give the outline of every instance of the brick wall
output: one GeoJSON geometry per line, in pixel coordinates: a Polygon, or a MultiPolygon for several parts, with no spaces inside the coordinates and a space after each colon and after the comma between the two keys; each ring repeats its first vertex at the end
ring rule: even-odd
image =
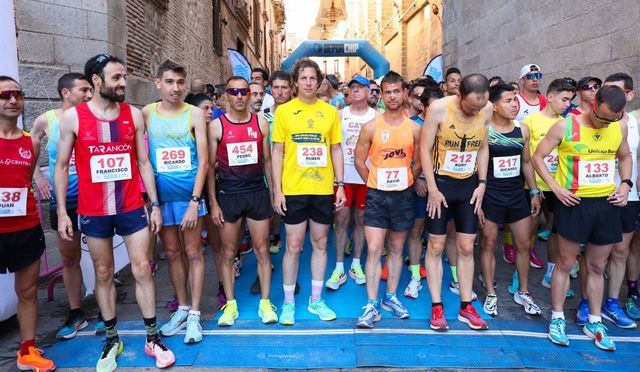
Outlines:
{"type": "MultiPolygon", "coordinates": [[[[446,64],[459,66],[464,73],[481,72],[488,76],[499,75],[508,80],[515,80],[521,66],[530,63],[539,64],[544,74],[544,83],[556,78],[568,76],[578,79],[587,74],[603,78],[611,73],[621,71],[629,73],[636,81],[640,81],[640,2],[636,0],[556,0],[531,1],[511,0],[482,0],[470,1],[444,0],[443,30],[444,34],[444,52],[446,64]]],[[[639,106],[640,102],[637,98],[632,104],[633,109],[639,106]]]]}

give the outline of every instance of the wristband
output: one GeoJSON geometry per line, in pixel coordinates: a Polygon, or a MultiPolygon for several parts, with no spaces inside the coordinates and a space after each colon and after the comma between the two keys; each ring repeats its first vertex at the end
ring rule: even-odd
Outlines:
{"type": "Polygon", "coordinates": [[[540,194],[540,190],[538,189],[531,189],[530,191],[530,195],[538,195],[540,194]]]}
{"type": "Polygon", "coordinates": [[[160,203],[157,201],[153,201],[150,203],[151,207],[160,207],[160,203]]]}
{"type": "Polygon", "coordinates": [[[479,184],[485,184],[485,185],[487,184],[487,180],[485,179],[480,179],[478,180],[479,184]]]}
{"type": "Polygon", "coordinates": [[[200,202],[200,197],[196,196],[197,195],[192,195],[190,199],[190,201],[192,201],[198,203],[200,202]]]}
{"type": "Polygon", "coordinates": [[[334,181],[334,186],[339,187],[344,187],[344,182],[342,181],[336,181],[335,183],[334,181]]]}

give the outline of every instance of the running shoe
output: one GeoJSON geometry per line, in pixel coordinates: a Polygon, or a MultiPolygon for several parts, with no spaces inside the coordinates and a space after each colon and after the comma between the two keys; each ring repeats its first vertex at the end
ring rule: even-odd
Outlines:
{"type": "MultiPolygon", "coordinates": [[[[485,289],[487,288],[482,273],[479,273],[478,276],[478,278],[482,285],[485,289]]],[[[494,290],[497,289],[497,284],[495,280],[493,282],[493,286],[494,290]]]]}
{"type": "MultiPolygon", "coordinates": [[[[542,280],[541,279],[541,284],[542,286],[550,289],[551,287],[551,275],[549,275],[545,273],[542,280]]],[[[572,289],[568,289],[566,294],[566,298],[571,298],[575,296],[575,292],[572,289]]],[[[518,288],[518,287],[516,285],[515,290],[516,292],[518,288]]],[[[510,294],[511,292],[511,288],[510,286],[509,289],[510,294]]],[[[512,293],[512,294],[516,294],[514,293],[512,293]]]]}
{"type": "Polygon", "coordinates": [[[617,327],[625,329],[632,329],[637,327],[637,324],[623,312],[620,306],[619,302],[617,298],[607,298],[602,306],[601,311],[602,318],[603,318],[614,323],[617,327]]]}
{"type": "Polygon", "coordinates": [[[366,284],[366,276],[363,270],[361,265],[352,265],[349,271],[349,274],[352,279],[354,279],[355,283],[359,285],[366,284]]]}
{"type": "Polygon", "coordinates": [[[571,278],[576,279],[578,276],[579,269],[580,267],[579,262],[580,261],[576,260],[569,274],[571,278]]]}
{"type": "Polygon", "coordinates": [[[28,353],[25,355],[21,355],[19,351],[17,353],[17,358],[16,362],[18,370],[27,370],[47,372],[56,370],[56,366],[52,360],[47,359],[42,356],[44,353],[43,351],[35,347],[31,346],[32,347],[28,347],[28,353]]]}
{"type": "Polygon", "coordinates": [[[307,310],[311,313],[319,316],[320,320],[327,321],[335,320],[336,316],[335,312],[328,307],[322,298],[318,298],[313,302],[310,296],[309,299],[307,310]]]}
{"type": "Polygon", "coordinates": [[[152,276],[156,276],[155,275],[159,267],[156,261],[154,260],[149,260],[149,265],[151,270],[152,276]]]}
{"type": "Polygon", "coordinates": [[[390,298],[386,298],[381,299],[380,304],[381,308],[392,313],[394,317],[398,319],[402,319],[409,318],[409,313],[402,303],[398,300],[397,296],[394,295],[390,298]]]}
{"type": "Polygon", "coordinates": [[[518,291],[513,296],[514,302],[522,306],[527,314],[532,315],[541,315],[541,310],[537,304],[533,300],[529,292],[522,292],[518,291]]]}
{"type": "Polygon", "coordinates": [[[516,252],[515,248],[512,244],[504,243],[503,244],[503,257],[504,261],[510,264],[515,264],[516,258],[516,252]]]}
{"type": "Polygon", "coordinates": [[[237,278],[240,276],[243,265],[242,259],[241,261],[239,257],[235,257],[233,264],[234,264],[235,276],[237,278]]]}
{"type": "Polygon", "coordinates": [[[282,306],[282,310],[279,319],[279,323],[283,325],[294,325],[295,323],[295,304],[292,302],[287,302],[285,301],[282,306]]]}
{"type": "Polygon", "coordinates": [[[73,338],[76,336],[77,332],[87,327],[88,324],[85,318],[84,313],[76,316],[69,315],[63,326],[58,330],[56,334],[56,338],[60,340],[68,340],[73,338]]]}
{"type": "Polygon", "coordinates": [[[217,294],[218,308],[218,310],[220,310],[226,305],[227,301],[226,296],[223,289],[220,289],[217,294]]]}
{"type": "Polygon", "coordinates": [[[607,334],[607,327],[601,322],[594,322],[596,323],[587,322],[583,327],[583,333],[595,341],[595,345],[599,348],[603,350],[610,351],[615,351],[616,348],[613,340],[611,340],[607,334]]]}
{"type": "Polygon", "coordinates": [[[640,300],[637,296],[634,296],[627,298],[626,304],[626,308],[627,314],[631,319],[638,320],[640,319],[640,300]]]}
{"type": "Polygon", "coordinates": [[[270,239],[269,249],[271,254],[279,254],[280,251],[282,246],[282,242],[279,236],[278,237],[274,236],[271,236],[270,239]]]}
{"type": "Polygon", "coordinates": [[[485,320],[480,317],[474,307],[470,303],[463,309],[459,309],[458,320],[467,324],[471,329],[478,330],[484,330],[488,329],[488,324],[485,320]]]}
{"type": "Polygon", "coordinates": [[[123,351],[123,343],[117,338],[110,339],[108,337],[102,351],[101,356],[96,366],[96,372],[110,372],[114,371],[117,367],[117,363],[116,359],[123,351]]]}
{"type": "Polygon", "coordinates": [[[202,328],[200,322],[200,315],[193,314],[189,314],[186,323],[186,332],[184,340],[184,344],[190,344],[199,343],[202,339],[202,328]]]}
{"type": "Polygon", "coordinates": [[[156,361],[156,368],[165,368],[170,366],[175,363],[175,357],[173,353],[163,342],[159,337],[155,336],[150,341],[146,341],[145,346],[145,353],[150,356],[154,357],[156,361]]]}
{"type": "Polygon", "coordinates": [[[166,308],[169,312],[174,312],[178,310],[179,304],[176,296],[174,295],[172,299],[167,303],[166,308]]]}
{"type": "Polygon", "coordinates": [[[350,256],[352,252],[353,243],[352,239],[348,238],[346,243],[345,246],[344,253],[346,256],[350,256]]]}
{"type": "Polygon", "coordinates": [[[540,230],[538,234],[537,235],[537,239],[543,241],[547,241],[549,237],[550,233],[550,230],[546,229],[544,230],[540,230]]]}
{"type": "Polygon", "coordinates": [[[189,315],[188,310],[179,309],[173,313],[169,322],[165,324],[160,328],[159,332],[161,336],[166,337],[174,335],[187,326],[186,322],[189,315]]]}
{"type": "Polygon", "coordinates": [[[238,254],[239,256],[243,256],[248,254],[252,252],[252,247],[250,238],[245,235],[243,238],[238,250],[238,254]]]}
{"type": "MultiPolygon", "coordinates": [[[[451,281],[449,286],[449,290],[453,293],[459,296],[460,296],[459,289],[459,283],[457,282],[451,281]]],[[[474,290],[473,292],[472,290],[472,301],[478,300],[477,299],[478,297],[474,290]]]]}
{"type": "Polygon", "coordinates": [[[497,306],[497,296],[494,294],[488,294],[485,300],[483,307],[483,311],[487,314],[492,316],[496,316],[498,315],[497,306]]]}
{"type": "Polygon", "coordinates": [[[374,328],[374,322],[380,321],[382,317],[378,307],[370,303],[368,303],[361,309],[365,309],[363,313],[358,319],[357,323],[357,327],[362,328],[374,328]]]}
{"type": "Polygon", "coordinates": [[[519,288],[519,279],[517,271],[514,271],[511,282],[507,288],[508,292],[513,295],[514,295],[518,292],[519,288]]]}
{"type": "Polygon", "coordinates": [[[577,311],[576,320],[576,324],[579,326],[584,326],[588,321],[589,309],[589,305],[588,300],[582,298],[579,303],[577,311]]]}
{"type": "Polygon", "coordinates": [[[449,326],[447,322],[444,317],[444,311],[442,305],[438,305],[436,306],[432,306],[432,312],[430,320],[430,328],[437,331],[445,331],[449,329],[449,326]]]}
{"type": "Polygon", "coordinates": [[[555,318],[557,319],[552,319],[549,325],[549,330],[548,337],[551,342],[558,345],[565,346],[569,346],[569,340],[566,334],[566,320],[559,318],[555,318]]]}
{"type": "Polygon", "coordinates": [[[381,275],[380,279],[386,281],[388,276],[388,273],[386,261],[385,263],[382,267],[381,271],[381,275]]]}
{"type": "Polygon", "coordinates": [[[261,299],[259,303],[258,316],[260,317],[263,324],[267,324],[276,323],[278,319],[276,312],[275,313],[276,308],[270,301],[269,299],[261,299]]]}
{"type": "Polygon", "coordinates": [[[254,282],[252,284],[250,288],[250,293],[253,294],[260,294],[261,292],[261,286],[259,276],[256,276],[256,278],[254,282]]]}
{"type": "Polygon", "coordinates": [[[418,279],[411,278],[411,279],[408,285],[404,291],[405,296],[410,298],[417,299],[419,295],[419,292],[422,288],[421,280],[416,280],[418,279]]]}
{"type": "Polygon", "coordinates": [[[106,334],[106,327],[104,321],[99,320],[96,324],[94,331],[94,334],[97,335],[102,335],[106,334]]]}
{"type": "Polygon", "coordinates": [[[326,281],[325,286],[330,289],[335,290],[339,289],[340,286],[345,283],[347,279],[346,275],[343,270],[337,269],[338,268],[334,269],[329,279],[326,281]]]}
{"type": "Polygon", "coordinates": [[[227,302],[222,309],[223,313],[218,320],[218,326],[232,326],[235,324],[235,320],[239,317],[238,307],[236,301],[227,302]]]}
{"type": "Polygon", "coordinates": [[[537,255],[537,253],[535,247],[532,247],[530,251],[530,261],[529,263],[531,268],[539,269],[543,268],[545,264],[537,255]]]}

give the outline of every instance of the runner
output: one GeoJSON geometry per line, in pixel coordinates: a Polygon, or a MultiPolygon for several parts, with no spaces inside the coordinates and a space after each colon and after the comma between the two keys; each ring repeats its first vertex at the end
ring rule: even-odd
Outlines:
{"type": "Polygon", "coordinates": [[[577,94],[579,98],[579,106],[570,111],[570,115],[579,115],[586,112],[590,111],[594,101],[596,92],[602,85],[602,81],[598,78],[590,76],[587,76],[580,79],[577,84],[576,89],[577,94]]]}
{"type": "Polygon", "coordinates": [[[442,83],[442,89],[445,96],[450,96],[457,95],[459,91],[461,83],[462,77],[461,71],[455,67],[449,67],[446,72],[445,79],[442,83]]]}
{"type": "Polygon", "coordinates": [[[366,179],[368,188],[364,220],[364,229],[368,250],[366,265],[366,277],[368,301],[357,323],[357,327],[374,328],[374,322],[381,320],[380,308],[391,312],[395,318],[404,319],[409,317],[409,312],[397,298],[396,293],[402,270],[402,254],[407,233],[413,224],[413,213],[406,213],[413,210],[414,194],[412,187],[413,181],[421,172],[421,168],[418,149],[421,126],[402,115],[405,91],[403,77],[390,70],[381,81],[382,94],[386,109],[383,115],[379,115],[362,127],[356,148],[355,161],[355,168],[362,179],[366,179]],[[380,260],[385,241],[388,245],[388,276],[385,296],[378,301],[381,266],[380,260]]]}
{"type": "Polygon", "coordinates": [[[367,99],[369,95],[369,80],[360,75],[356,75],[349,83],[349,91],[352,98],[352,104],[340,111],[342,134],[342,149],[344,156],[344,189],[346,197],[345,207],[335,212],[334,238],[336,249],[336,265],[330,277],[326,282],[326,287],[335,290],[347,280],[344,268],[344,259],[346,246],[349,242],[348,231],[351,221],[351,215],[353,210],[353,258],[349,272],[349,276],[359,285],[366,283],[366,277],[362,268],[361,259],[365,241],[364,226],[364,214],[367,191],[367,187],[354,166],[356,145],[359,135],[364,124],[374,119],[376,115],[376,111],[367,105],[367,99]]]}
{"type": "MultiPolygon", "coordinates": [[[[45,199],[50,199],[50,209],[49,213],[51,228],[57,232],[58,225],[56,209],[55,193],[52,193],[53,175],[58,151],[59,129],[60,118],[66,110],[92,98],[91,86],[81,73],[68,73],[61,76],[58,81],[57,90],[62,102],[62,108],[49,110],[36,118],[31,129],[31,137],[35,151],[40,153],[43,138],[47,136],[47,143],[46,150],[48,154],[49,166],[49,177],[44,177],[38,165],[34,170],[34,179],[40,196],[45,199]]],[[[69,313],[64,325],[56,332],[56,337],[61,340],[74,338],[78,331],[88,326],[85,315],[82,309],[82,273],[80,265],[81,253],[81,236],[77,232],[70,243],[56,234],[56,242],[62,259],[63,269],[63,278],[69,304],[69,313]]],[[[71,164],[67,194],[67,214],[77,221],[77,204],[78,186],[74,163],[73,154],[71,164]]],[[[96,329],[97,334],[104,331],[104,323],[99,319],[96,329]]],[[[74,231],[78,231],[78,226],[74,225],[74,231]]]]}
{"type": "Polygon", "coordinates": [[[316,93],[322,79],[322,74],[317,64],[309,59],[299,59],[293,69],[293,80],[297,86],[298,97],[285,104],[279,106],[274,119],[273,150],[273,202],[275,211],[284,217],[287,242],[283,262],[283,285],[285,298],[279,323],[292,326],[295,322],[295,303],[294,294],[300,253],[303,247],[307,226],[309,225],[312,248],[311,267],[311,279],[312,292],[307,309],[322,320],[334,320],[337,316],[326,304],[321,296],[327,260],[327,242],[329,225],[333,223],[334,206],[338,211],[346,202],[343,179],[343,156],[340,144],[342,140],[339,114],[336,109],[316,98],[316,93]],[[337,187],[334,204],[333,180],[337,187]]]}
{"type": "Polygon", "coordinates": [[[37,294],[40,265],[40,258],[45,249],[45,241],[37,210],[36,200],[30,188],[32,175],[39,155],[34,148],[30,135],[18,128],[18,120],[24,109],[24,96],[21,86],[12,77],[0,75],[0,172],[4,175],[0,180],[0,274],[15,273],[15,291],[18,298],[17,314],[20,331],[20,342],[16,361],[18,369],[27,370],[54,371],[56,367],[53,361],[44,358],[41,350],[36,347],[35,341],[38,304],[37,294]]]}
{"type": "Polygon", "coordinates": [[[211,201],[213,222],[221,229],[220,237],[222,245],[222,264],[221,273],[227,302],[218,321],[218,326],[232,326],[239,315],[238,308],[234,292],[235,272],[233,263],[238,251],[238,242],[244,218],[249,229],[258,264],[258,274],[260,278],[262,296],[259,304],[258,313],[264,324],[277,322],[277,315],[269,299],[272,269],[268,245],[268,238],[272,211],[268,186],[271,185],[268,125],[264,118],[248,111],[249,93],[249,85],[242,77],[234,76],[228,80],[226,93],[230,104],[230,111],[212,122],[209,128],[209,150],[212,163],[218,162],[218,168],[212,167],[212,178],[215,182],[216,192],[211,201]]]}
{"type": "Polygon", "coordinates": [[[265,98],[265,94],[264,87],[257,83],[253,82],[249,84],[250,92],[249,100],[248,104],[248,108],[251,113],[257,114],[262,112],[262,105],[265,98]]]}
{"type": "Polygon", "coordinates": [[[270,108],[274,105],[274,100],[273,96],[266,91],[266,89],[269,83],[269,74],[264,68],[256,67],[251,70],[251,82],[256,83],[262,86],[265,91],[265,97],[264,95],[263,104],[261,108],[263,110],[270,108]]]}
{"type": "Polygon", "coordinates": [[[516,96],[518,100],[518,113],[516,118],[520,123],[527,116],[543,110],[547,103],[545,97],[539,93],[541,78],[542,80],[542,72],[539,66],[535,64],[529,64],[522,67],[520,71],[520,84],[521,88],[516,96]]]}
{"type": "Polygon", "coordinates": [[[162,218],[157,197],[152,167],[149,161],[144,140],[144,120],[140,111],[123,102],[126,84],[124,64],[117,58],[104,53],[90,58],[85,65],[85,75],[93,86],[95,94],[90,101],[65,111],[61,117],[59,151],[54,173],[58,219],[58,231],[63,239],[71,241],[73,237],[72,221],[67,214],[66,198],[70,157],[74,150],[78,180],[78,215],[80,230],[86,237],[96,273],[96,299],[105,320],[107,338],[96,367],[97,371],[112,371],[117,367],[116,358],[123,350],[123,344],[119,338],[116,326],[116,290],[113,282],[114,264],[112,239],[115,232],[123,237],[128,251],[133,276],[136,282],[136,297],[142,313],[146,331],[145,353],[154,357],[158,368],[168,367],[175,362],[175,357],[158,336],[155,307],[155,287],[148,259],[150,232],[157,234],[161,228],[162,218]],[[146,213],[136,174],[139,170],[153,208],[149,221],[146,213]]]}
{"type": "Polygon", "coordinates": [[[527,314],[538,315],[542,312],[534,301],[528,289],[529,256],[532,242],[530,238],[531,232],[532,216],[536,218],[540,211],[540,190],[536,188],[535,176],[530,160],[528,127],[520,125],[514,121],[518,109],[515,89],[502,81],[490,88],[490,99],[494,107],[493,115],[488,131],[489,156],[487,189],[484,195],[482,211],[480,222],[482,226],[481,264],[483,281],[487,290],[487,295],[483,308],[484,312],[495,317],[498,313],[494,276],[496,263],[494,254],[499,225],[508,225],[516,238],[517,256],[517,266],[519,278],[519,287],[513,297],[514,301],[523,307],[527,314]],[[530,188],[530,198],[523,192],[525,179],[530,188]]]}
{"type": "Polygon", "coordinates": [[[443,98],[432,103],[424,121],[428,124],[422,134],[420,148],[423,167],[427,170],[434,170],[425,173],[428,190],[428,215],[429,247],[425,259],[429,288],[432,300],[431,328],[438,330],[445,330],[449,328],[444,316],[441,294],[442,272],[441,254],[445,247],[448,217],[452,216],[455,223],[458,266],[458,275],[461,301],[458,319],[467,324],[473,329],[488,329],[488,324],[478,314],[471,304],[474,263],[473,250],[478,224],[476,215],[480,210],[485,189],[489,154],[486,127],[492,116],[492,106],[488,101],[488,79],[480,74],[471,74],[463,78],[457,95],[443,98]]]}
{"type": "MultiPolygon", "coordinates": [[[[569,106],[575,91],[575,86],[563,79],[555,79],[549,85],[545,99],[546,107],[541,111],[528,115],[522,122],[523,126],[527,126],[530,135],[529,144],[531,155],[535,152],[538,146],[555,123],[562,119],[561,115],[569,106]]],[[[541,282],[544,287],[550,288],[552,273],[557,262],[558,254],[558,238],[555,223],[555,209],[558,202],[549,185],[536,173],[536,180],[537,188],[543,193],[542,208],[547,211],[548,218],[547,222],[550,227],[550,233],[547,243],[547,255],[548,259],[546,272],[541,282]]],[[[545,158],[545,163],[549,172],[555,177],[558,161],[556,149],[545,158]]],[[[518,275],[514,272],[513,281],[509,288],[510,293],[515,293],[519,285],[517,281],[518,275]]],[[[537,222],[534,218],[532,229],[532,252],[537,228],[537,222]]],[[[567,288],[567,298],[575,295],[571,289],[567,288]]]]}
{"type": "Polygon", "coordinates": [[[566,291],[569,285],[569,274],[582,244],[586,244],[586,253],[583,257],[588,267],[586,295],[589,301],[589,316],[582,330],[587,336],[595,340],[595,345],[604,350],[615,351],[615,343],[608,336],[600,315],[604,285],[603,272],[613,245],[622,241],[622,224],[610,222],[620,220],[621,210],[627,203],[628,195],[633,183],[630,179],[633,160],[627,142],[627,127],[620,124],[626,102],[624,91],[618,87],[608,86],[597,91],[595,104],[591,112],[575,116],[571,116],[554,124],[539,145],[533,156],[534,167],[556,196],[559,202],[556,206],[556,224],[559,236],[559,256],[552,277],[552,313],[548,337],[555,344],[569,346],[569,340],[565,332],[566,324],[563,310],[566,291]],[[544,160],[557,147],[559,163],[555,179],[549,171],[544,160]],[[616,187],[614,178],[617,158],[622,186],[616,187]]]}
{"type": "Polygon", "coordinates": [[[163,227],[159,234],[168,260],[170,277],[178,302],[178,309],[171,315],[171,320],[160,328],[160,334],[164,337],[171,336],[186,327],[185,343],[196,343],[202,340],[200,321],[200,304],[204,283],[204,259],[200,241],[200,233],[202,229],[202,218],[206,213],[205,203],[201,199],[208,164],[205,116],[204,111],[181,101],[186,88],[186,68],[166,59],[158,68],[156,76],[156,84],[162,101],[145,106],[142,110],[149,140],[149,158],[153,168],[160,205],[163,227]],[[187,281],[192,293],[190,302],[187,293],[187,281]]]}
{"type": "Polygon", "coordinates": [[[419,118],[419,116],[425,108],[422,104],[420,99],[421,93],[425,90],[427,83],[419,80],[412,84],[408,92],[407,103],[408,103],[407,107],[410,119],[414,121],[419,118]]]}
{"type": "MultiPolygon", "coordinates": [[[[410,230],[407,237],[407,245],[409,256],[409,267],[411,274],[411,280],[403,292],[406,297],[417,299],[422,288],[421,279],[426,277],[426,269],[420,262],[423,247],[424,231],[426,219],[426,203],[427,186],[424,173],[421,173],[419,177],[414,180],[414,209],[415,217],[413,225],[410,230]]],[[[425,86],[420,97],[421,105],[425,108],[414,121],[423,127],[427,109],[431,103],[443,97],[442,91],[438,85],[434,82],[425,86]]]]}
{"type": "MultiPolygon", "coordinates": [[[[638,320],[640,319],[640,297],[638,293],[638,286],[637,282],[640,275],[640,233],[636,233],[632,240],[626,269],[627,287],[628,287],[626,303],[626,310],[628,315],[631,319],[638,320]]],[[[629,113],[629,116],[633,116],[637,123],[640,110],[629,113]]],[[[628,139],[631,145],[633,135],[629,132],[628,139]]]]}
{"type": "Polygon", "coordinates": [[[376,81],[374,80],[370,80],[370,94],[367,101],[369,106],[370,107],[379,110],[380,93],[380,89],[376,81]]]}

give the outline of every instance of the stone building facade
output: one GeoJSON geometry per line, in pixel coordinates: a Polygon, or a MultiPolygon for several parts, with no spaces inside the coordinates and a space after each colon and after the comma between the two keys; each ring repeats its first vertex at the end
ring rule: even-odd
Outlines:
{"type": "MultiPolygon", "coordinates": [[[[459,67],[463,73],[481,72],[489,76],[499,75],[508,80],[517,80],[520,67],[529,63],[539,64],[544,74],[543,81],[547,83],[554,79],[568,76],[576,79],[588,75],[604,78],[609,74],[621,71],[629,74],[640,83],[640,3],[636,0],[561,0],[526,1],[516,0],[482,0],[470,1],[444,0],[443,28],[445,65],[459,67]]],[[[635,109],[640,102],[637,98],[632,105],[635,109]]]]}

